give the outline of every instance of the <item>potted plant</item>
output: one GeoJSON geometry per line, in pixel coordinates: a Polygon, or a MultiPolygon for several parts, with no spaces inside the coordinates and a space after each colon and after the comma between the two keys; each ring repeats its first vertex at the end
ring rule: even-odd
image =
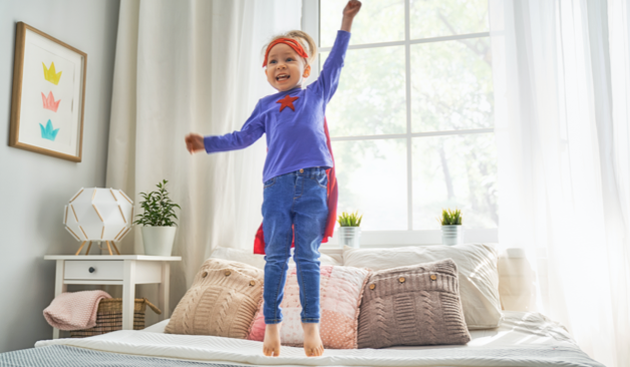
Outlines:
{"type": "Polygon", "coordinates": [[[442,212],[442,217],[437,219],[441,222],[442,228],[442,244],[447,245],[454,245],[463,243],[463,232],[461,211],[458,209],[453,210],[449,209],[444,209],[442,212]]]}
{"type": "Polygon", "coordinates": [[[360,243],[360,225],[363,215],[359,216],[358,211],[354,213],[349,213],[343,212],[338,217],[338,222],[340,225],[339,232],[340,236],[340,240],[339,242],[340,246],[349,246],[354,248],[358,248],[360,243]]]}
{"type": "Polygon", "coordinates": [[[147,193],[143,192],[140,193],[143,199],[140,203],[141,208],[145,211],[141,214],[138,214],[139,219],[134,222],[134,224],[142,225],[142,234],[144,247],[146,255],[164,256],[171,256],[172,249],[176,231],[176,224],[174,219],[179,219],[175,213],[174,208],[182,208],[177,204],[172,202],[166,189],[167,180],[163,180],[162,182],[157,184],[158,190],[147,193]]]}

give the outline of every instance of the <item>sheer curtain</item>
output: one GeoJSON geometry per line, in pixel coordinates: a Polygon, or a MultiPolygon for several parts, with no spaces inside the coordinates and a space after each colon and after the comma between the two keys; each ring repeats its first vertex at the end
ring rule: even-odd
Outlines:
{"type": "Polygon", "coordinates": [[[506,247],[525,248],[537,270],[538,309],[566,326],[584,351],[607,366],[626,366],[630,358],[630,298],[630,225],[629,214],[630,170],[628,150],[630,139],[628,132],[629,80],[628,5],[625,0],[593,1],[579,0],[490,0],[491,33],[496,107],[495,123],[499,157],[500,217],[499,242],[506,247]]]}
{"type": "MultiPolygon", "coordinates": [[[[252,249],[255,232],[261,222],[262,186],[262,170],[265,154],[264,138],[246,150],[209,155],[201,153],[191,156],[185,149],[184,138],[187,133],[223,134],[240,129],[251,113],[258,99],[275,91],[268,84],[262,69],[262,47],[276,33],[300,28],[301,2],[293,0],[176,1],[160,0],[123,0],[121,4],[115,65],[106,183],[108,187],[121,189],[134,199],[138,213],[139,193],[155,190],[155,184],[166,178],[171,198],[182,207],[173,253],[182,257],[182,261],[171,265],[171,309],[188,288],[201,264],[216,246],[252,249]]],[[[123,241],[121,252],[131,254],[143,254],[141,230],[137,228],[123,241]]],[[[137,293],[156,300],[154,286],[142,286],[137,293]]]]}

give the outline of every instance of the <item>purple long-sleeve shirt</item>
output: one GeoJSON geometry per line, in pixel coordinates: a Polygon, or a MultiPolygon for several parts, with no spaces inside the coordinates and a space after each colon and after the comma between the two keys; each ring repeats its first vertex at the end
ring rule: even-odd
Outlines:
{"type": "Polygon", "coordinates": [[[339,79],[350,37],[350,32],[339,30],[334,44],[317,80],[304,89],[300,87],[267,96],[259,100],[252,114],[240,130],[220,136],[204,136],[205,152],[210,153],[241,149],[251,145],[265,133],[268,150],[263,173],[263,182],[277,176],[304,168],[315,167],[332,167],[333,163],[331,155],[327,146],[324,128],[324,121],[326,106],[337,89],[339,79]],[[280,111],[282,104],[277,102],[287,97],[296,98],[292,101],[295,111],[287,106],[280,111]]]}

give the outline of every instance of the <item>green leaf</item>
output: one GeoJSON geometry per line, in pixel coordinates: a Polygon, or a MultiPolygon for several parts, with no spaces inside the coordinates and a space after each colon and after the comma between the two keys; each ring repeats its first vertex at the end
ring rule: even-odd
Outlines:
{"type": "Polygon", "coordinates": [[[169,194],[166,188],[168,181],[164,179],[156,184],[159,189],[148,193],[143,192],[139,193],[143,200],[139,203],[144,212],[135,216],[139,218],[133,224],[140,224],[148,226],[174,226],[178,225],[170,218],[178,219],[173,208],[176,207],[181,210],[180,206],[172,201],[168,196],[169,194]]]}
{"type": "Polygon", "coordinates": [[[444,225],[461,225],[462,223],[461,210],[457,209],[451,210],[453,209],[443,209],[442,214],[441,224],[444,225]]]}
{"type": "Polygon", "coordinates": [[[354,213],[349,213],[343,212],[339,215],[338,216],[337,220],[340,226],[344,226],[344,227],[348,226],[359,227],[363,216],[359,216],[358,211],[354,213]]]}

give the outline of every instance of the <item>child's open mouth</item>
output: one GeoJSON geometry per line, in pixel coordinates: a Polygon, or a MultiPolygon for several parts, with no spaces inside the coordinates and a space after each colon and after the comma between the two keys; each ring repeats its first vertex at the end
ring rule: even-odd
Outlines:
{"type": "Polygon", "coordinates": [[[277,75],[276,80],[279,82],[281,82],[289,79],[290,77],[290,76],[286,74],[282,74],[278,76],[277,75]]]}

